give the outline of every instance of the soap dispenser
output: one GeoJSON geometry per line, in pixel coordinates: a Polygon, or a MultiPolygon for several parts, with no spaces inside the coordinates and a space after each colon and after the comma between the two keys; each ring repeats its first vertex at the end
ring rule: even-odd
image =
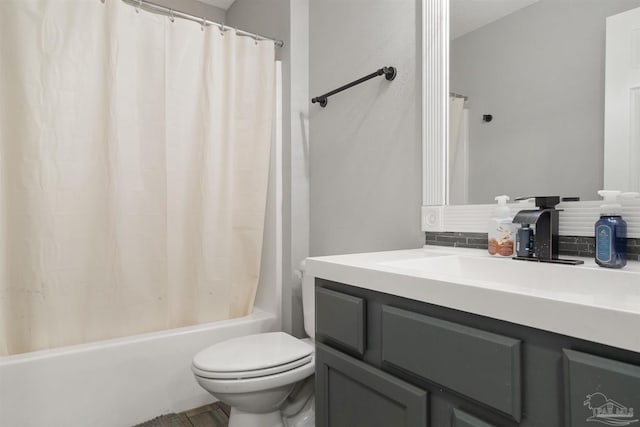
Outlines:
{"type": "Polygon", "coordinates": [[[507,206],[507,202],[510,198],[506,195],[494,197],[498,204],[494,211],[493,215],[489,222],[488,231],[488,254],[509,257],[513,255],[514,251],[515,234],[516,226],[512,223],[513,219],[510,208],[507,206]]]}
{"type": "Polygon", "coordinates": [[[604,198],[604,202],[600,208],[600,218],[595,225],[596,252],[595,259],[596,263],[602,267],[613,268],[623,268],[626,264],[626,246],[627,224],[621,217],[622,207],[617,200],[620,195],[620,191],[610,191],[602,190],[597,193],[604,198]]]}

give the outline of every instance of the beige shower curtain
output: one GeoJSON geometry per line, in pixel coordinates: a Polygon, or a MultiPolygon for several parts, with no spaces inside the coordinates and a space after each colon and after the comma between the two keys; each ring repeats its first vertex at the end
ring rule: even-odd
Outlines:
{"type": "Polygon", "coordinates": [[[274,96],[274,42],[258,42],[214,27],[139,11],[116,0],[1,0],[0,5],[0,356],[242,316],[252,309],[259,274],[265,211],[274,96]]]}
{"type": "Polygon", "coordinates": [[[467,140],[467,109],[465,109],[465,99],[458,96],[451,96],[449,110],[449,203],[455,205],[468,204],[468,162],[467,155],[468,147],[466,146],[467,140]]]}

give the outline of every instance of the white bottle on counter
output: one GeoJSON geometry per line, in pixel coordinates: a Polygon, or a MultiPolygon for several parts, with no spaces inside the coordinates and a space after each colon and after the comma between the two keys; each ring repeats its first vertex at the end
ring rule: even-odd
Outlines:
{"type": "Polygon", "coordinates": [[[514,252],[517,227],[512,221],[511,211],[506,202],[510,199],[508,195],[495,196],[498,204],[488,225],[488,251],[490,255],[496,255],[508,257],[514,256],[514,252]]]}

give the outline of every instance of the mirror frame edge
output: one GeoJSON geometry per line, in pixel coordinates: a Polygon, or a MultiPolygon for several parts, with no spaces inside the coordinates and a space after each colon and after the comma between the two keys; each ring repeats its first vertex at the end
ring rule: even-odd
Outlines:
{"type": "Polygon", "coordinates": [[[422,109],[422,209],[422,231],[443,231],[443,221],[444,209],[449,201],[449,192],[447,176],[448,166],[448,143],[449,112],[448,105],[449,79],[449,0],[422,0],[421,23],[422,109]]]}

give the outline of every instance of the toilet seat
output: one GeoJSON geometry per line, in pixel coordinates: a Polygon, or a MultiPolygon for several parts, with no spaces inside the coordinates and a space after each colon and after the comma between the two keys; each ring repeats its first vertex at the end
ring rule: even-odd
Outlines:
{"type": "Polygon", "coordinates": [[[208,378],[198,375],[194,367],[195,378],[201,386],[211,393],[219,396],[233,394],[241,394],[267,391],[290,386],[314,374],[315,368],[315,361],[313,356],[311,362],[290,370],[278,374],[266,375],[261,377],[238,379],[222,379],[208,378]]]}
{"type": "Polygon", "coordinates": [[[194,366],[191,368],[196,375],[206,378],[215,379],[245,379],[262,377],[282,373],[297,368],[312,362],[313,358],[311,354],[295,361],[281,365],[263,369],[243,371],[217,372],[201,370],[194,366]]]}
{"type": "Polygon", "coordinates": [[[298,368],[313,362],[313,347],[307,343],[282,332],[274,332],[238,337],[206,348],[194,357],[192,369],[196,375],[204,378],[226,380],[235,380],[255,378],[278,374],[298,368]]]}

